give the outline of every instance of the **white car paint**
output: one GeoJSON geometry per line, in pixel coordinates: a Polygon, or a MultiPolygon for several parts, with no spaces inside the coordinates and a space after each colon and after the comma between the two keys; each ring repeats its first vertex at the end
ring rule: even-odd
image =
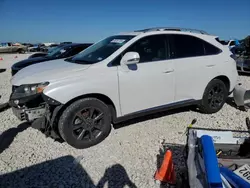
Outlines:
{"type": "Polygon", "coordinates": [[[27,84],[43,82],[47,82],[51,83],[44,89],[44,94],[64,104],[77,97],[87,94],[101,94],[109,97],[114,104],[117,114],[117,118],[131,113],[186,100],[201,100],[206,87],[211,80],[219,76],[226,76],[230,82],[230,91],[232,91],[237,82],[237,76],[236,63],[230,56],[231,53],[228,48],[224,46],[215,40],[216,36],[178,31],[151,31],[149,32],[139,32],[125,33],[125,35],[133,35],[135,36],[107,58],[97,63],[89,65],[84,65],[67,62],[63,60],[57,60],[33,65],[25,68],[17,73],[12,80],[12,85],[19,86],[23,84],[27,84]],[[210,43],[223,51],[217,55],[210,55],[198,57],[171,59],[131,65],[125,65],[122,61],[120,66],[108,67],[109,63],[113,60],[132,44],[144,37],[158,34],[177,34],[194,36],[210,43]],[[133,66],[129,70],[128,66],[133,66]]]}
{"type": "Polygon", "coordinates": [[[145,63],[137,64],[136,69],[138,69],[134,71],[128,70],[124,70],[120,65],[118,68],[120,91],[120,101],[122,109],[122,114],[128,114],[132,112],[141,111],[141,110],[163,105],[168,104],[174,101],[174,94],[175,84],[174,86],[173,62],[158,61],[153,63],[145,63]],[[146,101],[145,99],[151,99],[146,101]]]}

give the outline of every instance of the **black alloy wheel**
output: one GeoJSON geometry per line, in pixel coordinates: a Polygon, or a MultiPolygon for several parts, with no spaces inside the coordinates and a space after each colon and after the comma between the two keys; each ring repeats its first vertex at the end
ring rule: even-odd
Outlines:
{"type": "Polygon", "coordinates": [[[86,108],[77,112],[77,113],[72,123],[72,132],[76,139],[79,140],[91,140],[89,141],[96,139],[101,135],[103,131],[103,126],[101,125],[105,122],[103,121],[104,115],[104,114],[100,109],[93,107],[89,107],[91,108],[86,108]]]}
{"type": "Polygon", "coordinates": [[[201,104],[199,107],[201,112],[208,114],[215,113],[219,111],[223,106],[225,103],[228,96],[229,91],[229,87],[228,89],[225,84],[222,80],[216,79],[214,79],[208,84],[204,92],[201,104]]]}
{"type": "Polygon", "coordinates": [[[215,109],[219,108],[224,101],[224,94],[225,96],[224,90],[224,86],[221,84],[217,84],[213,86],[210,90],[208,96],[208,103],[211,109],[215,109]]]}
{"type": "Polygon", "coordinates": [[[109,134],[111,130],[111,117],[110,113],[109,108],[105,103],[98,99],[94,98],[83,98],[85,99],[80,99],[76,101],[67,107],[62,114],[59,120],[58,126],[58,130],[62,138],[70,145],[76,148],[81,149],[90,147],[99,143],[105,139],[109,134]]]}

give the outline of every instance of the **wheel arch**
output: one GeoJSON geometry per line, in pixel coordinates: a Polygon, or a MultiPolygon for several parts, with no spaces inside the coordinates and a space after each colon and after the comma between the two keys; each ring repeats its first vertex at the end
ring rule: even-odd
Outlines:
{"type": "Polygon", "coordinates": [[[223,83],[227,86],[225,87],[229,90],[227,91],[230,92],[230,87],[231,87],[229,78],[228,77],[224,75],[219,75],[221,76],[218,76],[212,79],[211,81],[215,79],[217,79],[223,81],[223,83]]]}
{"type": "Polygon", "coordinates": [[[112,121],[113,123],[114,118],[118,117],[117,116],[117,112],[116,107],[111,99],[107,96],[103,94],[97,93],[90,93],[92,94],[87,94],[81,95],[77,97],[72,99],[63,105],[62,109],[61,107],[59,114],[58,112],[58,116],[62,116],[61,115],[66,108],[74,102],[80,99],[87,98],[95,98],[100,100],[106,104],[108,105],[111,115],[112,121]]]}

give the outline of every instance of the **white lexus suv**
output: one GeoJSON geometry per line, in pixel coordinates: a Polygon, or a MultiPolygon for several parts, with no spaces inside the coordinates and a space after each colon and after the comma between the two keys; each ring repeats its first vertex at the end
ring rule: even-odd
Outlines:
{"type": "Polygon", "coordinates": [[[16,74],[12,79],[13,91],[10,97],[10,101],[14,114],[22,120],[39,122],[43,131],[54,138],[59,137],[75,148],[84,148],[92,146],[104,140],[108,135],[111,129],[111,125],[139,115],[190,105],[197,105],[203,113],[214,113],[220,110],[228,96],[233,90],[237,82],[237,76],[236,63],[229,49],[218,42],[216,37],[201,31],[176,28],[151,28],[143,30],[115,35],[100,41],[75,56],[62,60],[56,60],[29,66],[16,74]]]}

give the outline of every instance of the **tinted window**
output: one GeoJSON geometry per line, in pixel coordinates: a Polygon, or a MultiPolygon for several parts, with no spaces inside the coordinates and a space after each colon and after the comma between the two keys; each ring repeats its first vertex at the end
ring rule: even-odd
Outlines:
{"type": "Polygon", "coordinates": [[[76,47],[69,52],[69,56],[73,56],[79,53],[88,47],[83,46],[79,46],[77,47],[76,47]]]}
{"type": "Polygon", "coordinates": [[[61,55],[65,55],[65,51],[67,54],[68,49],[69,51],[71,47],[66,48],[64,47],[56,47],[54,48],[50,51],[48,52],[47,56],[50,57],[57,58],[61,56],[61,55]]]}
{"type": "Polygon", "coordinates": [[[134,51],[139,53],[140,57],[140,63],[145,62],[159,61],[162,60],[166,59],[166,58],[165,37],[162,35],[154,35],[156,36],[151,36],[143,38],[139,40],[134,44],[126,50],[126,52],[130,51],[134,51]]]}
{"type": "Polygon", "coordinates": [[[90,64],[99,62],[107,58],[130,40],[135,36],[129,35],[118,35],[116,36],[112,36],[105,39],[89,47],[89,48],[78,54],[71,59],[67,59],[66,61],[74,62],[75,63],[90,64]]]}
{"type": "Polygon", "coordinates": [[[208,43],[204,41],[205,55],[214,55],[220,53],[221,50],[211,44],[208,43]]]}
{"type": "Polygon", "coordinates": [[[113,61],[111,62],[111,66],[116,66],[120,65],[120,62],[122,58],[122,55],[117,56],[114,60],[113,58],[113,61]]]}
{"type": "Polygon", "coordinates": [[[192,36],[184,35],[172,35],[172,40],[170,41],[170,45],[172,50],[171,55],[174,58],[179,58],[192,57],[205,55],[203,44],[203,42],[202,40],[192,36]]]}

